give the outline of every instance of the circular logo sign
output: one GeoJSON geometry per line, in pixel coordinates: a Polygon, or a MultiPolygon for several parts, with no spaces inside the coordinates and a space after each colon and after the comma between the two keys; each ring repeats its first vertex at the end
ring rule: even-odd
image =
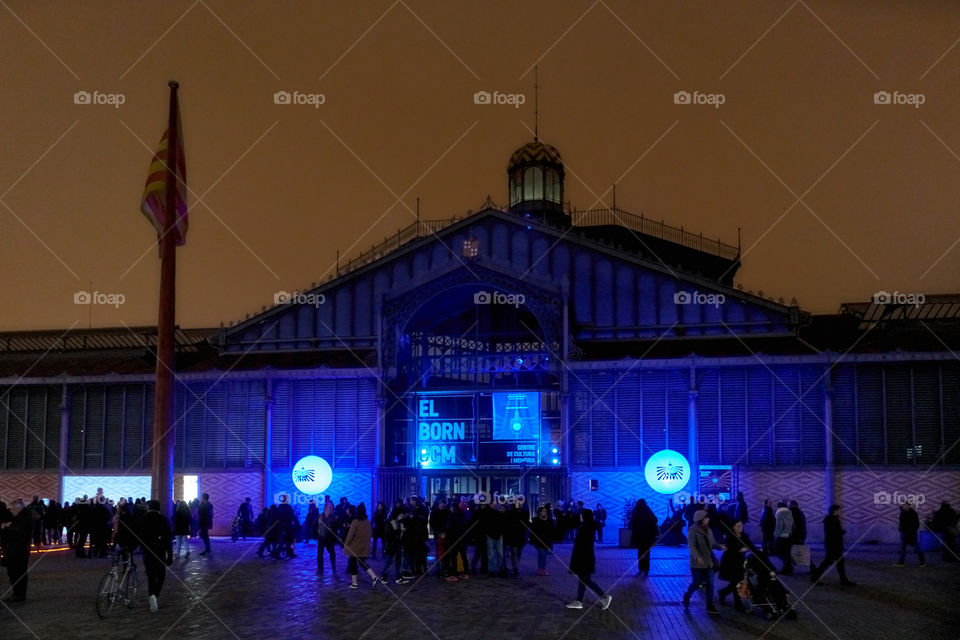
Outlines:
{"type": "Polygon", "coordinates": [[[672,450],[661,450],[649,458],[645,466],[645,478],[649,486],[659,493],[664,494],[675,494],[690,481],[690,464],[682,454],[672,450]]]}
{"type": "Polygon", "coordinates": [[[320,457],[311,455],[300,459],[294,466],[292,474],[293,483],[298,490],[305,494],[319,494],[328,488],[332,481],[332,470],[329,464],[320,457]]]}

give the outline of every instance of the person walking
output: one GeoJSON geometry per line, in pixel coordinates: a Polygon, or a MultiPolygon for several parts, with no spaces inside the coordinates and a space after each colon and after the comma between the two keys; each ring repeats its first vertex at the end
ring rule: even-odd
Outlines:
{"type": "Polygon", "coordinates": [[[158,609],[158,600],[165,580],[166,568],[173,563],[172,536],[168,521],[160,512],[160,503],[156,500],[149,500],[147,504],[148,510],[139,523],[138,537],[141,545],[148,586],[149,606],[151,613],[156,613],[158,609]]]}
{"type": "Polygon", "coordinates": [[[656,516],[642,498],[637,501],[631,515],[631,546],[637,549],[638,565],[638,575],[649,576],[650,566],[650,552],[660,534],[656,516]]]}
{"type": "Polygon", "coordinates": [[[900,505],[899,523],[900,542],[899,555],[898,561],[894,563],[894,567],[901,567],[905,565],[906,552],[908,545],[913,546],[918,556],[919,562],[921,567],[926,567],[925,557],[918,543],[918,532],[920,524],[919,516],[911,503],[905,503],[900,505]]]}
{"type": "Polygon", "coordinates": [[[175,556],[178,560],[181,556],[181,551],[185,548],[186,552],[182,557],[185,559],[190,557],[189,539],[191,514],[189,506],[184,500],[179,500],[174,515],[174,526],[173,535],[176,536],[177,544],[177,550],[175,556]]]}
{"type": "Polygon", "coordinates": [[[214,509],[212,504],[209,499],[209,494],[204,493],[197,510],[198,528],[200,537],[204,544],[204,551],[199,555],[208,555],[211,551],[209,532],[213,525],[214,509]]]}
{"type": "MultiPolygon", "coordinates": [[[[245,543],[247,535],[252,535],[252,526],[254,519],[253,509],[251,499],[252,498],[248,497],[239,506],[236,514],[239,519],[239,534],[245,543]]],[[[236,532],[232,541],[236,542],[236,532]]]]}
{"type": "Polygon", "coordinates": [[[596,527],[593,518],[593,513],[588,509],[579,510],[580,525],[575,536],[569,567],[571,572],[578,576],[578,590],[576,599],[565,606],[569,609],[583,609],[583,601],[586,588],[589,587],[599,598],[602,610],[608,609],[612,600],[612,596],[604,592],[591,578],[596,569],[595,544],[596,527]]]}
{"type": "Polygon", "coordinates": [[[692,577],[692,581],[683,596],[683,603],[684,609],[688,609],[692,594],[701,586],[705,586],[706,611],[711,615],[719,615],[719,611],[715,607],[713,601],[714,573],[715,566],[712,549],[726,550],[726,547],[715,542],[712,532],[709,527],[709,516],[705,510],[697,510],[693,517],[693,523],[688,529],[687,535],[688,539],[689,560],[692,577]]]}
{"type": "Polygon", "coordinates": [[[725,604],[726,595],[733,594],[735,610],[742,613],[746,611],[737,589],[738,584],[744,577],[744,557],[747,552],[757,553],[745,531],[743,522],[738,520],[734,522],[731,530],[727,532],[726,541],[726,549],[721,556],[719,572],[720,578],[729,584],[720,589],[718,593],[721,604],[725,604]]]}
{"type": "Polygon", "coordinates": [[[549,515],[549,508],[546,506],[541,506],[538,510],[537,515],[530,524],[530,542],[536,548],[538,556],[538,576],[545,576],[549,575],[546,569],[546,562],[548,554],[552,552],[556,531],[555,525],[549,515]]]}
{"type": "Polygon", "coordinates": [[[318,541],[317,562],[317,575],[322,575],[324,571],[324,560],[323,555],[325,551],[329,554],[332,575],[336,576],[335,548],[336,542],[337,520],[332,502],[327,502],[324,506],[324,511],[319,517],[317,523],[317,537],[318,541]]]}
{"type": "Polygon", "coordinates": [[[822,585],[820,581],[823,575],[835,563],[842,586],[855,586],[855,583],[849,580],[845,571],[843,540],[844,531],[840,521],[840,506],[835,504],[830,507],[828,515],[823,519],[824,533],[824,541],[826,557],[810,576],[810,581],[822,585]]]}
{"type": "Polygon", "coordinates": [[[348,557],[347,571],[351,578],[350,589],[358,589],[358,565],[372,578],[374,588],[382,579],[365,563],[369,553],[372,534],[372,528],[367,516],[365,504],[361,502],[356,509],[356,517],[350,525],[344,543],[344,551],[348,557]]]}
{"type": "Polygon", "coordinates": [[[791,557],[791,544],[793,533],[794,522],[792,513],[785,502],[781,501],[778,505],[775,516],[775,528],[774,535],[776,546],[776,552],[782,562],[781,575],[793,575],[793,565],[791,557]]]}

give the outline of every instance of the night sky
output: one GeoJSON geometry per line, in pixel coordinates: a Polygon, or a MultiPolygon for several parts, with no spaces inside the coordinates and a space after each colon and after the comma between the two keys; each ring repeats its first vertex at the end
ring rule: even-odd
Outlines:
{"type": "Polygon", "coordinates": [[[151,155],[167,123],[168,79],[178,79],[190,193],[190,230],[178,256],[178,324],[185,327],[217,326],[271,305],[274,291],[301,289],[332,274],[337,249],[349,258],[413,221],[417,196],[425,219],[447,218],[478,210],[486,197],[506,203],[506,163],[513,150],[533,138],[533,66],[540,65],[540,137],[560,150],[567,168],[566,199],[579,209],[609,206],[615,181],[618,207],[735,244],[741,226],[744,265],[735,282],[769,297],[797,298],[804,310],[835,313],[842,302],[867,300],[878,290],[931,293],[960,291],[960,4],[953,2],[489,2],[197,2],[5,2],[0,9],[0,265],[0,330],[155,324],[159,273],[155,233],[138,208],[151,155]],[[125,296],[121,307],[74,305],[74,292],[91,289],[125,296]],[[477,91],[523,94],[523,106],[473,103],[477,91]],[[277,91],[323,94],[323,105],[274,104],[277,91]],[[113,102],[124,104],[74,104],[81,90],[113,102]],[[675,104],[677,92],[724,104],[675,104]],[[905,104],[876,104],[875,93],[883,91],[905,104]]]}

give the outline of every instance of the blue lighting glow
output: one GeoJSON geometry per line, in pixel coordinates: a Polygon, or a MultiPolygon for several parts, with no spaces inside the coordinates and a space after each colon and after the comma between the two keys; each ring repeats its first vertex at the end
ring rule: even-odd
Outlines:
{"type": "Polygon", "coordinates": [[[644,471],[645,478],[649,486],[659,493],[664,494],[674,494],[687,485],[690,479],[690,464],[682,454],[672,450],[666,449],[656,453],[648,459],[644,471]]]}

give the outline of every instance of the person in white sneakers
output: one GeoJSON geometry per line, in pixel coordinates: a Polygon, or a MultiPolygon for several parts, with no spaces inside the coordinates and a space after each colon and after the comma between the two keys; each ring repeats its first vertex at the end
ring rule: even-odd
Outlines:
{"type": "Polygon", "coordinates": [[[365,559],[369,556],[372,533],[372,528],[367,516],[365,504],[360,502],[356,511],[356,519],[351,523],[343,545],[344,551],[348,558],[347,571],[351,577],[350,589],[358,589],[358,566],[363,568],[372,579],[374,588],[382,579],[367,564],[365,559]]]}
{"type": "Polygon", "coordinates": [[[170,566],[173,562],[172,535],[168,521],[160,512],[160,502],[155,500],[150,500],[147,504],[148,510],[141,520],[138,527],[138,535],[142,548],[144,565],[147,576],[150,612],[156,614],[158,607],[158,598],[165,580],[166,567],[170,566]]]}
{"type": "Polygon", "coordinates": [[[591,578],[595,570],[596,562],[594,544],[596,533],[596,528],[592,512],[587,509],[580,509],[580,525],[575,538],[569,568],[578,578],[578,598],[565,606],[570,609],[582,609],[586,586],[590,588],[598,595],[602,610],[608,609],[613,597],[604,592],[591,578]]]}

